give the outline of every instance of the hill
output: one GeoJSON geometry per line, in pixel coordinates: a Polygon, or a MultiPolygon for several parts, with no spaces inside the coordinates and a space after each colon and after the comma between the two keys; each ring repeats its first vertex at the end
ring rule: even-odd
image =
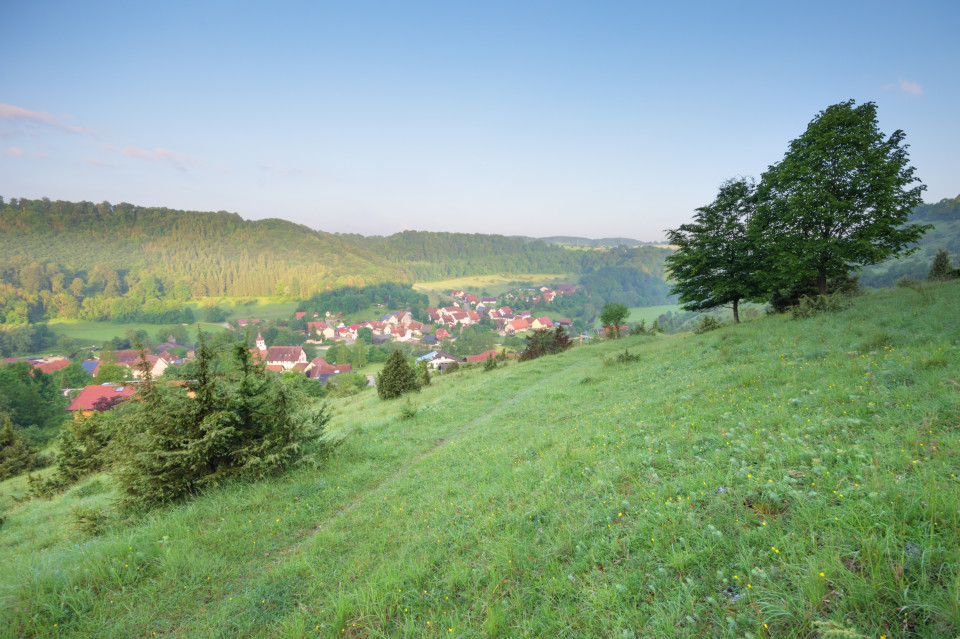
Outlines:
{"type": "Polygon", "coordinates": [[[928,230],[917,245],[918,249],[914,254],[905,258],[889,260],[875,266],[864,268],[859,279],[863,285],[875,287],[893,286],[899,278],[906,277],[918,280],[924,279],[929,271],[935,255],[939,249],[947,250],[955,267],[960,263],[960,196],[952,199],[946,199],[934,204],[924,204],[913,211],[908,223],[931,224],[933,228],[928,230]]]}
{"type": "Polygon", "coordinates": [[[110,476],[94,476],[53,500],[15,503],[24,481],[0,483],[4,523],[0,529],[0,633],[10,636],[479,637],[789,636],[952,637],[960,633],[960,473],[956,462],[960,449],[960,324],[960,283],[950,282],[915,290],[893,289],[862,295],[848,310],[801,320],[775,315],[698,336],[628,337],[486,372],[476,369],[434,377],[434,384],[412,399],[415,415],[400,402],[380,402],[371,391],[336,403],[333,433],[342,443],[317,466],[254,484],[224,486],[186,504],[142,515],[113,513],[110,476]]]}

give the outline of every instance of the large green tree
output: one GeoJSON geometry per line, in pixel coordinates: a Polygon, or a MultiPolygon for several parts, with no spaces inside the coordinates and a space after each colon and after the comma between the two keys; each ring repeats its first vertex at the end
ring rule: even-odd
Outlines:
{"type": "Polygon", "coordinates": [[[756,207],[756,187],[751,179],[738,178],[726,181],[720,187],[718,195],[711,204],[698,208],[693,222],[667,232],[668,242],[678,247],[675,253],[665,259],[671,278],[671,293],[677,295],[684,309],[694,311],[705,310],[728,305],[732,308],[734,321],[739,323],[739,302],[759,297],[759,285],[757,274],[759,256],[756,246],[748,231],[748,226],[756,207]]]}
{"type": "Polygon", "coordinates": [[[800,137],[792,141],[783,159],[763,174],[759,190],[759,201],[753,227],[756,236],[762,240],[768,260],[766,289],[773,291],[805,282],[815,283],[819,294],[827,294],[827,282],[862,266],[910,253],[909,247],[919,239],[927,227],[906,224],[910,211],[922,203],[921,193],[925,188],[914,175],[915,169],[909,165],[904,131],[898,130],[886,138],[879,130],[876,105],[871,101],[858,106],[851,100],[830,106],[818,114],[800,137]]]}

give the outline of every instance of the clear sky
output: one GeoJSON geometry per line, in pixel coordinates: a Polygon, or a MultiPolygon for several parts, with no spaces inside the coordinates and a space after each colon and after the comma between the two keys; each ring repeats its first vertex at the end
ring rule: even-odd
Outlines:
{"type": "Polygon", "coordinates": [[[848,99],[877,102],[882,132],[903,129],[928,202],[960,195],[960,1],[715,2],[418,1],[316,0],[312,2],[63,2],[4,0],[0,7],[0,195],[236,212],[248,219],[279,217],[327,231],[386,235],[405,229],[534,235],[622,236],[645,240],[662,240],[663,230],[689,221],[695,208],[711,202],[721,182],[738,174],[759,177],[822,108],[848,99]]]}

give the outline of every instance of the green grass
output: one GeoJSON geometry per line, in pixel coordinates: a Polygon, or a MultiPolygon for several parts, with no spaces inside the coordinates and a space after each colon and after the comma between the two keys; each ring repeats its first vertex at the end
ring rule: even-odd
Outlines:
{"type": "MultiPolygon", "coordinates": [[[[49,326],[52,332],[57,335],[66,335],[76,340],[81,345],[101,344],[115,337],[125,338],[130,331],[144,330],[153,338],[164,325],[136,323],[123,323],[65,320],[50,320],[49,326]]],[[[205,332],[223,331],[222,327],[201,322],[201,329],[205,332]]],[[[193,324],[188,327],[189,334],[194,334],[197,324],[193,324]]]]}
{"type": "MultiPolygon", "coordinates": [[[[629,337],[487,372],[477,369],[433,378],[433,384],[414,397],[416,416],[400,420],[404,400],[381,403],[372,389],[337,402],[331,434],[342,442],[318,466],[254,484],[224,486],[189,503],[139,516],[114,513],[109,475],[93,476],[52,501],[5,502],[0,532],[0,636],[367,637],[954,637],[960,634],[960,328],[960,283],[932,285],[928,304],[912,290],[887,290],[859,298],[849,310],[804,320],[766,317],[698,336],[629,337]],[[111,519],[96,536],[76,529],[71,508],[104,509],[111,519]],[[617,362],[626,347],[639,361],[617,362]]],[[[0,484],[0,495],[13,495],[20,479],[0,484]]]]}

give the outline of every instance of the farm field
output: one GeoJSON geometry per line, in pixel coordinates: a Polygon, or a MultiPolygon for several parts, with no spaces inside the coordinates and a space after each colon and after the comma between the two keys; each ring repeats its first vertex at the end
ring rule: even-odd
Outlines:
{"type": "Polygon", "coordinates": [[[451,291],[459,289],[478,294],[485,291],[491,296],[497,296],[507,290],[516,286],[524,286],[550,284],[575,284],[578,278],[577,274],[515,274],[511,275],[491,275],[464,277],[432,282],[418,282],[414,284],[414,289],[434,291],[445,295],[451,291]]]}
{"type": "Polygon", "coordinates": [[[25,490],[22,478],[0,483],[0,636],[19,637],[622,637],[954,637],[960,634],[960,410],[960,282],[864,294],[849,309],[802,320],[772,315],[701,335],[640,336],[576,347],[567,352],[484,372],[480,367],[433,377],[433,384],[410,398],[416,414],[402,420],[406,399],[381,402],[373,389],[333,402],[332,446],[316,457],[316,465],[255,483],[225,485],[189,502],[148,513],[116,513],[110,476],[97,474],[50,500],[15,501],[25,490]],[[99,533],[80,528],[77,512],[102,513],[99,533]]]}
{"type": "MultiPolygon", "coordinates": [[[[100,344],[115,337],[126,337],[129,331],[145,330],[152,336],[165,325],[158,324],[99,322],[52,319],[48,325],[52,332],[58,335],[65,335],[74,339],[81,345],[100,344]]],[[[220,326],[201,322],[199,325],[204,332],[212,332],[224,329],[220,326]]],[[[187,327],[192,332],[196,330],[197,323],[187,327]]]]}

